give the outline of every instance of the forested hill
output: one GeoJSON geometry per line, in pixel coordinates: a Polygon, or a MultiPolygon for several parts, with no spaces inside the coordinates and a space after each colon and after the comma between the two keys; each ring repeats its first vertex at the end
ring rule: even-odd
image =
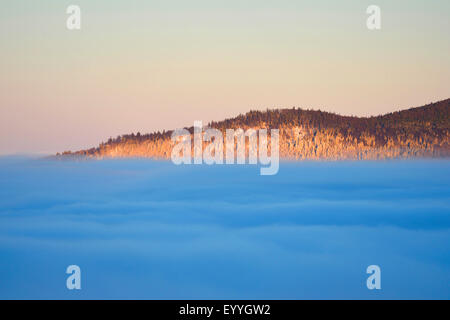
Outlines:
{"type": "MultiPolygon", "coordinates": [[[[233,118],[217,122],[213,121],[207,126],[219,129],[225,134],[225,129],[234,129],[263,128],[280,130],[280,157],[288,159],[374,159],[397,158],[430,157],[450,157],[450,99],[442,101],[419,107],[378,116],[364,117],[343,116],[327,112],[295,108],[260,111],[251,111],[233,118]]],[[[57,156],[84,156],[100,158],[105,157],[145,157],[170,159],[173,144],[170,138],[172,131],[164,131],[147,134],[131,134],[123,135],[100,144],[98,147],[74,152],[67,151],[57,156]]],[[[187,129],[192,133],[193,127],[187,129]]]]}

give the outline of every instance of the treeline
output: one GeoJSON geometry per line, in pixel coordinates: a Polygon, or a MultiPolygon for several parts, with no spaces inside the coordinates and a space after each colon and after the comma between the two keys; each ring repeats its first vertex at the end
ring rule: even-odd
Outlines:
{"type": "MultiPolygon", "coordinates": [[[[334,113],[296,108],[259,111],[254,111],[221,121],[213,121],[207,126],[219,129],[224,133],[226,129],[239,128],[258,128],[281,129],[281,143],[282,156],[304,159],[309,158],[371,158],[384,153],[401,157],[420,155],[441,156],[449,153],[450,107],[450,98],[439,102],[419,107],[378,116],[368,117],[342,116],[334,113]]],[[[87,155],[99,157],[106,156],[143,156],[165,158],[170,157],[170,139],[172,131],[160,131],[148,134],[134,133],[111,138],[100,144],[99,147],[68,154],[87,155]]],[[[188,130],[193,134],[193,127],[189,127],[188,130]]]]}

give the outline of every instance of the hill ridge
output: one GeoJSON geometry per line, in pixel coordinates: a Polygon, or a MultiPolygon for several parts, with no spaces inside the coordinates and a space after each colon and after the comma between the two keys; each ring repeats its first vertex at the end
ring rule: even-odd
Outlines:
{"type": "MultiPolygon", "coordinates": [[[[376,116],[364,117],[348,116],[317,110],[307,110],[299,108],[269,109],[262,111],[252,111],[219,121],[212,121],[206,126],[218,129],[225,133],[225,129],[234,129],[263,128],[280,130],[280,157],[288,159],[327,159],[331,160],[350,159],[376,159],[430,157],[450,157],[450,98],[422,106],[376,116]]],[[[56,156],[82,156],[98,158],[111,157],[146,157],[162,159],[170,159],[173,144],[171,139],[172,130],[145,134],[127,134],[101,143],[98,147],[74,152],[66,151],[56,156]]],[[[192,135],[193,126],[187,128],[192,135]]]]}

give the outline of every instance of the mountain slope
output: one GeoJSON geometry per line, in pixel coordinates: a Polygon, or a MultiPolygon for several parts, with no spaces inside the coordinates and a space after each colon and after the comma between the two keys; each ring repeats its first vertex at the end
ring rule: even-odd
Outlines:
{"type": "MultiPolygon", "coordinates": [[[[439,102],[419,107],[374,117],[359,117],[343,116],[327,112],[298,109],[298,108],[261,111],[251,111],[243,115],[217,122],[213,121],[207,126],[221,130],[225,134],[225,130],[241,128],[245,130],[251,128],[258,129],[263,128],[280,130],[280,157],[287,159],[376,159],[426,157],[450,157],[450,98],[439,102]]],[[[139,133],[120,136],[102,143],[96,148],[74,152],[64,152],[61,156],[83,156],[99,158],[108,157],[145,157],[170,159],[173,144],[171,140],[171,131],[165,131],[142,135],[139,133]]],[[[187,129],[192,133],[193,127],[187,129]]]]}

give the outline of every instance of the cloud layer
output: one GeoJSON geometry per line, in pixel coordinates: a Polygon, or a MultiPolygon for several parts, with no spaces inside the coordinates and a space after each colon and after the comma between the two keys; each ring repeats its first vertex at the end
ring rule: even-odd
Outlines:
{"type": "Polygon", "coordinates": [[[171,163],[142,160],[59,162],[21,158],[0,158],[0,298],[148,298],[159,299],[236,298],[286,299],[309,298],[450,298],[450,184],[450,163],[443,161],[282,163],[277,176],[260,176],[257,166],[175,166],[171,163]],[[82,290],[76,293],[65,288],[65,268],[71,264],[80,265],[82,272],[82,290]],[[371,264],[379,264],[382,270],[382,292],[367,291],[365,268],[371,264]]]}

